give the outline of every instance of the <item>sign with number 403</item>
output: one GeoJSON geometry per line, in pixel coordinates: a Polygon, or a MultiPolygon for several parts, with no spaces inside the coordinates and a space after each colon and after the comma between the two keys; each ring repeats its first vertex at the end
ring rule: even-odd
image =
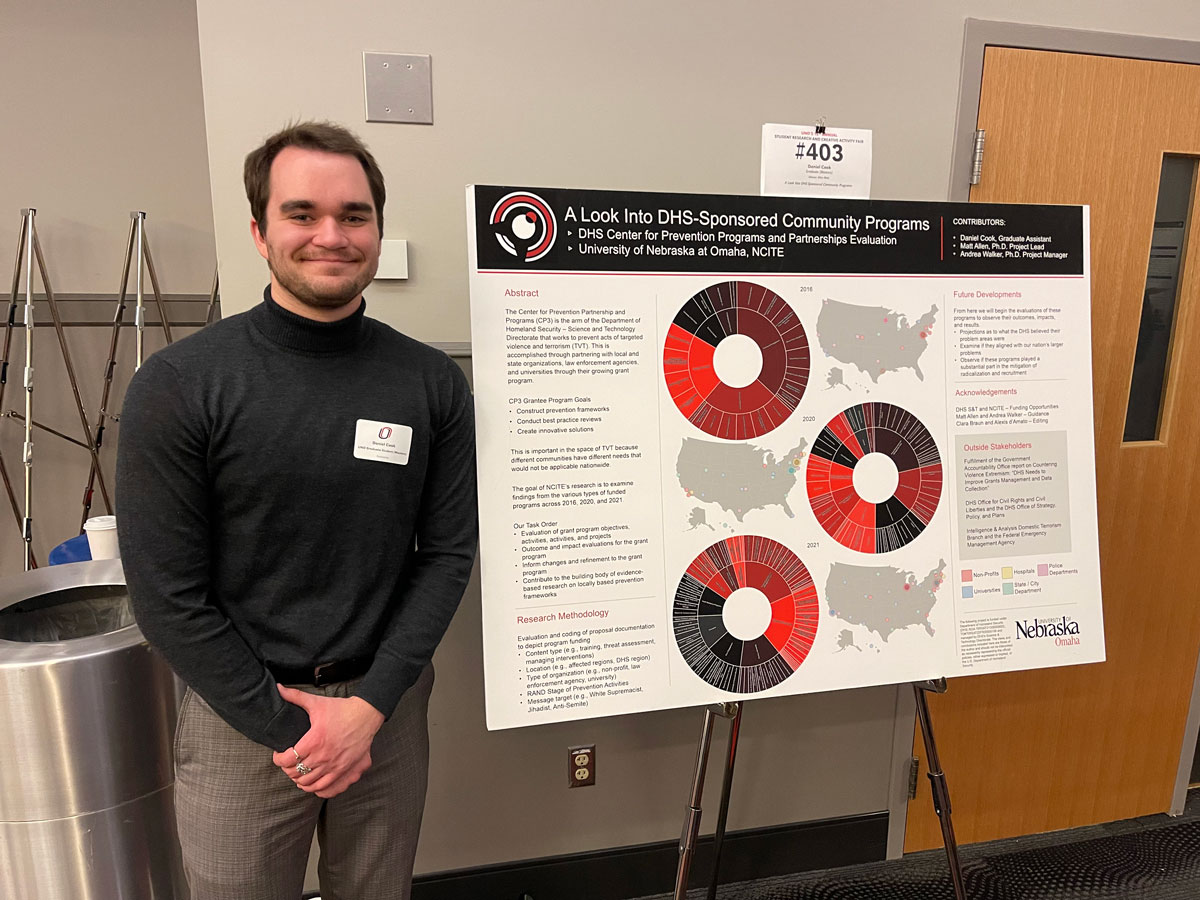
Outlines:
{"type": "Polygon", "coordinates": [[[853,199],[869,199],[872,161],[872,132],[867,129],[824,128],[820,130],[815,126],[764,124],[762,135],[762,159],[760,181],[760,194],[774,196],[837,197],[853,199]]]}

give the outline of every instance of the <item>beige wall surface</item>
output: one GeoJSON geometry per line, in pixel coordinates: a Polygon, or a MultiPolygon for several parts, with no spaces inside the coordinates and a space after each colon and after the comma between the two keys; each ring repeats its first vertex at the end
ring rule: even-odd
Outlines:
{"type": "Polygon", "coordinates": [[[874,197],[902,199],[944,199],[947,187],[965,16],[1180,38],[1200,38],[1200,15],[1193,0],[1151,0],[1133,5],[1121,0],[1048,4],[1037,0],[851,0],[842,3],[686,0],[545,3],[519,0],[504,3],[362,0],[349,7],[307,0],[244,3],[237,0],[197,0],[213,196],[227,311],[256,303],[266,272],[247,235],[248,210],[240,184],[241,158],[258,140],[293,117],[327,117],[354,127],[371,145],[388,178],[387,236],[410,241],[410,281],[373,287],[371,313],[425,341],[469,340],[463,187],[469,183],[757,194],[761,125],[765,122],[804,123],[825,115],[830,125],[874,128],[874,197]],[[432,55],[434,126],[365,123],[361,53],[365,50],[425,53],[432,55]]]}
{"type": "MultiPolygon", "coordinates": [[[[947,193],[965,17],[1200,40],[1200,19],[1193,0],[1045,4],[1039,0],[911,0],[897,3],[680,0],[546,3],[520,0],[505,3],[372,0],[337,6],[305,0],[197,0],[213,206],[227,313],[255,303],[267,274],[247,235],[249,215],[239,179],[242,158],[260,139],[292,118],[328,118],[350,125],[370,143],[388,178],[387,237],[410,241],[410,280],[372,286],[370,313],[425,341],[469,341],[464,186],[470,183],[698,192],[757,193],[761,124],[807,122],[823,115],[831,125],[874,129],[874,197],[943,200],[947,193]],[[434,126],[365,123],[361,53],[366,50],[432,54],[434,126]]],[[[431,714],[433,749],[429,803],[417,866],[425,872],[678,837],[701,716],[698,710],[680,710],[494,733],[483,731],[478,583],[474,583],[435,661],[440,669],[431,714]],[[599,785],[569,792],[565,787],[565,748],[574,742],[597,742],[599,785]]],[[[887,803],[895,689],[881,689],[755,702],[748,707],[730,827],[743,828],[884,809],[887,803]]],[[[717,801],[717,778],[710,771],[709,810],[717,801]]]]}
{"type": "Polygon", "coordinates": [[[116,291],[132,209],[144,210],[163,291],[205,294],[210,289],[215,258],[196,30],[196,12],[193,0],[125,0],[103,3],[3,0],[0,4],[0,103],[5,122],[0,177],[0,261],[8,267],[15,256],[22,207],[38,208],[38,228],[55,292],[116,291]]]}
{"type": "MultiPolygon", "coordinates": [[[[118,286],[130,227],[130,210],[147,212],[146,231],[162,289],[169,294],[207,294],[211,286],[215,259],[195,6],[193,0],[120,0],[98,4],[67,0],[0,0],[0,111],[4,118],[0,164],[0,261],[5,288],[11,283],[23,207],[36,207],[38,233],[54,293],[94,298],[61,304],[67,321],[95,321],[98,327],[68,329],[67,338],[89,423],[96,422],[118,286]]],[[[40,563],[52,547],[78,533],[84,488],[90,466],[87,451],[39,430],[34,437],[34,548],[40,563]]],[[[35,421],[82,440],[83,433],[54,330],[38,327],[35,332],[35,421]]],[[[22,423],[12,418],[0,418],[0,452],[23,512],[22,423]]],[[[23,556],[19,527],[0,486],[0,576],[21,572],[23,556]]],[[[0,413],[25,409],[21,384],[25,350],[23,328],[13,335],[10,376],[0,413]]],[[[123,331],[110,410],[119,414],[124,387],[132,372],[133,332],[123,331]]],[[[110,488],[118,427],[109,427],[101,455],[110,488]]],[[[203,318],[203,303],[174,306],[173,320],[203,318]]],[[[35,319],[50,322],[48,305],[38,300],[35,319]]],[[[149,351],[162,345],[159,333],[147,337],[149,351]]],[[[106,512],[97,491],[92,513],[106,512]]],[[[41,279],[35,278],[34,293],[42,293],[41,279]]]]}

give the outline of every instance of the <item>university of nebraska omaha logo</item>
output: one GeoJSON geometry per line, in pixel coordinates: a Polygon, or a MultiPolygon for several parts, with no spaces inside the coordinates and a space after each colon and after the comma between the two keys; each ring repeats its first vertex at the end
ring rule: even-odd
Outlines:
{"type": "Polygon", "coordinates": [[[526,262],[533,262],[545,256],[553,246],[557,235],[557,225],[555,217],[548,204],[541,198],[529,192],[518,191],[505,195],[494,206],[489,219],[492,230],[501,246],[509,253],[526,262]]]}
{"type": "Polygon", "coordinates": [[[1053,637],[1056,646],[1072,646],[1080,644],[1081,626],[1069,616],[1064,615],[1058,620],[1051,620],[1036,618],[1031,622],[1027,620],[1015,620],[1016,634],[1016,639],[1041,638],[1053,637]]]}

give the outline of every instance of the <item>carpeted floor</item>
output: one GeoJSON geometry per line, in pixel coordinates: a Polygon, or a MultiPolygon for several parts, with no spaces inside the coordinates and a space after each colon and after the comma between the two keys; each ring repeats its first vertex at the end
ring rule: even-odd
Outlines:
{"type": "MultiPolygon", "coordinates": [[[[1200,790],[1191,791],[1184,816],[1173,818],[1161,815],[1068,831],[968,846],[961,851],[968,900],[1200,900],[1200,790]]],[[[908,855],[904,859],[723,885],[718,893],[719,900],[954,900],[943,850],[908,855]]],[[[689,900],[706,897],[705,890],[689,892],[689,900]]],[[[642,900],[670,900],[666,894],[642,900]]]]}

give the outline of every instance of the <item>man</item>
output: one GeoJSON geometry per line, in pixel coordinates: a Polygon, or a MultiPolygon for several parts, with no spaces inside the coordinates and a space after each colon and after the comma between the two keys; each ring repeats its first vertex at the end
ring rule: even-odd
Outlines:
{"type": "Polygon", "coordinates": [[[366,317],[363,294],[378,266],[385,195],[382,173],[366,147],[343,127],[309,122],[285,128],[247,156],[244,173],[254,241],[272,276],[262,303],[150,356],[130,385],[122,419],[117,471],[120,545],[138,624],[188,685],[176,736],[176,802],[180,841],[193,900],[288,900],[299,897],[314,827],[321,845],[320,875],[323,900],[407,899],[425,791],[428,747],[426,709],[433,678],[429,661],[462,595],[474,557],[477,536],[472,404],[464,376],[447,356],[366,317]]]}

